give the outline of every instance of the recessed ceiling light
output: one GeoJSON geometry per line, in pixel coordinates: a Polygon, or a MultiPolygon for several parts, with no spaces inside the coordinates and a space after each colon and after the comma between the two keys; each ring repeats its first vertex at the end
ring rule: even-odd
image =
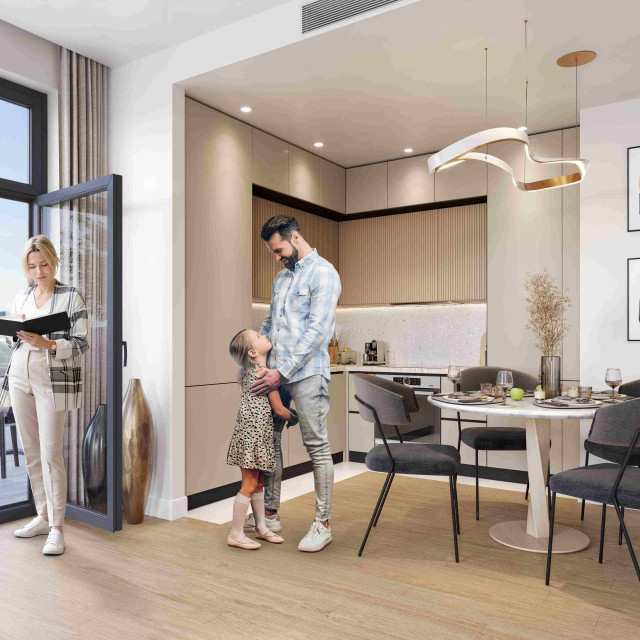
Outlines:
{"type": "Polygon", "coordinates": [[[314,147],[320,148],[324,146],[324,143],[319,141],[314,143],[314,147]]]}
{"type": "Polygon", "coordinates": [[[527,131],[528,127],[526,126],[521,126],[517,128],[519,129],[518,130],[525,132],[527,131]]]}
{"type": "Polygon", "coordinates": [[[253,110],[252,109],[250,106],[246,105],[244,106],[242,106],[240,110],[244,113],[249,113],[253,110]]]}
{"type": "Polygon", "coordinates": [[[411,148],[405,148],[404,151],[406,153],[412,153],[413,151],[413,149],[411,148]]]}

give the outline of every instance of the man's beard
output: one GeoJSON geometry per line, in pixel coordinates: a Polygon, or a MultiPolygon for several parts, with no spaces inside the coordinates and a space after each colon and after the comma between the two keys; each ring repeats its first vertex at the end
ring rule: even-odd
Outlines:
{"type": "Polygon", "coordinates": [[[294,271],[296,263],[298,262],[298,250],[292,246],[292,252],[291,256],[283,258],[283,262],[286,268],[291,271],[294,271]]]}

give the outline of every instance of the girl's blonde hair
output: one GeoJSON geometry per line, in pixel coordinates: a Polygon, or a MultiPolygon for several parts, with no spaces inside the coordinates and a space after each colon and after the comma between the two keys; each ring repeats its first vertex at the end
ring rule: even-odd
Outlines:
{"type": "Polygon", "coordinates": [[[38,235],[29,239],[22,252],[22,266],[28,283],[31,284],[32,282],[29,275],[28,260],[29,255],[34,252],[40,252],[55,274],[59,265],[59,259],[55,248],[51,240],[46,235],[38,235]]]}
{"type": "Polygon", "coordinates": [[[248,329],[243,329],[236,334],[232,339],[229,346],[229,352],[232,357],[240,367],[237,378],[239,383],[241,383],[247,369],[252,363],[249,352],[253,347],[247,335],[248,329]]]}

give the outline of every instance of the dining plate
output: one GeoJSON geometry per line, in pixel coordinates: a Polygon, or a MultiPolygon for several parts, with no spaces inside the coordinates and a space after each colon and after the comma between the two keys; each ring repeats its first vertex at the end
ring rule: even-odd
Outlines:
{"type": "Polygon", "coordinates": [[[504,402],[504,399],[497,399],[491,396],[473,396],[459,397],[461,396],[454,397],[452,394],[437,398],[442,401],[461,406],[469,405],[474,406],[495,404],[504,402]]]}
{"type": "Polygon", "coordinates": [[[575,400],[559,400],[554,399],[548,400],[534,401],[533,405],[543,408],[572,409],[591,409],[599,407],[603,404],[601,401],[592,399],[588,402],[578,402],[575,400]]]}

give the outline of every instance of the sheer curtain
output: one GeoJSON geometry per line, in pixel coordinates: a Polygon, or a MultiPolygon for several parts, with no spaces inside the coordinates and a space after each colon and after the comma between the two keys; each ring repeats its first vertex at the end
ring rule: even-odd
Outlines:
{"type": "MultiPolygon", "coordinates": [[[[107,243],[104,195],[99,195],[65,203],[56,213],[58,218],[56,228],[61,264],[59,278],[62,282],[75,286],[84,294],[88,309],[90,328],[90,349],[83,355],[84,385],[83,408],[69,413],[65,435],[65,452],[67,465],[69,502],[80,505],[87,505],[82,470],[82,444],[86,430],[99,404],[106,403],[107,372],[106,361],[107,243]]],[[[107,67],[67,49],[61,47],[59,58],[59,165],[60,189],[107,175],[107,67]]]]}

